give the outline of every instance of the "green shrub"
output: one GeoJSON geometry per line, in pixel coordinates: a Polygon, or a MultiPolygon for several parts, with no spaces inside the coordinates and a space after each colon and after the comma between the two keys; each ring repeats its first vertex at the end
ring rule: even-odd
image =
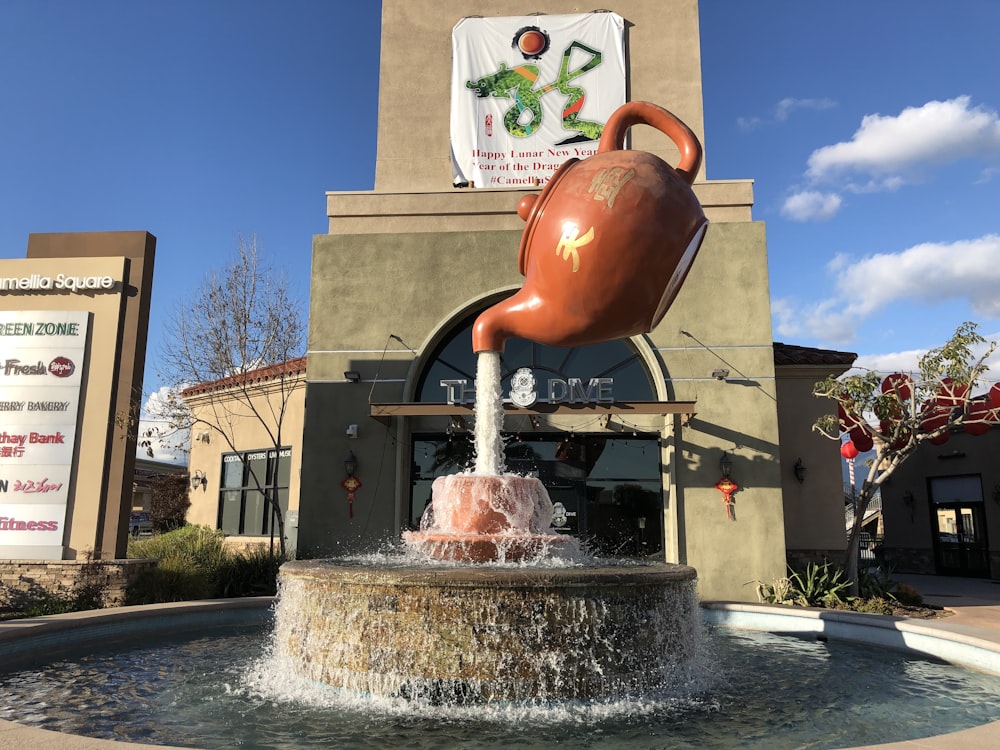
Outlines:
{"type": "Polygon", "coordinates": [[[128,548],[128,557],[159,559],[159,567],[141,576],[129,587],[126,598],[129,604],[149,603],[223,597],[273,595],[277,588],[277,575],[281,562],[281,557],[261,547],[252,547],[245,551],[232,551],[224,545],[224,533],[202,526],[187,526],[174,531],[145,539],[130,541],[128,548]]]}
{"type": "Polygon", "coordinates": [[[231,597],[273,595],[277,593],[277,578],[281,560],[279,556],[262,547],[254,546],[242,552],[231,554],[220,567],[218,573],[218,596],[231,597]]]}
{"type": "Polygon", "coordinates": [[[790,576],[778,579],[772,584],[756,581],[758,599],[765,603],[785,604],[802,606],[837,608],[843,601],[841,594],[850,587],[850,582],[842,578],[844,574],[842,570],[827,563],[821,564],[809,563],[803,571],[796,571],[790,568],[790,576]]]}
{"type": "Polygon", "coordinates": [[[789,578],[796,595],[796,603],[802,606],[823,607],[833,603],[842,601],[841,594],[851,587],[851,582],[843,578],[844,571],[826,562],[821,565],[814,563],[808,564],[803,572],[792,571],[789,578]]]}
{"type": "Polygon", "coordinates": [[[858,599],[854,600],[852,608],[857,612],[884,615],[890,615],[894,613],[895,602],[893,599],[882,597],[872,597],[870,598],[858,599]]]}
{"type": "Polygon", "coordinates": [[[902,604],[912,606],[921,606],[924,604],[923,597],[910,585],[903,583],[897,583],[895,589],[895,598],[902,604]]]}
{"type": "Polygon", "coordinates": [[[160,560],[158,566],[142,573],[127,589],[125,601],[130,605],[159,603],[194,600],[212,598],[213,586],[207,574],[203,571],[190,567],[180,558],[167,557],[160,560]]]}

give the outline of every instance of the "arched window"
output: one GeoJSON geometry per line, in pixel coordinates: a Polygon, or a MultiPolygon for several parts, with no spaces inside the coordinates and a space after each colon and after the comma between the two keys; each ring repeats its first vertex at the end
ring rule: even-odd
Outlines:
{"type": "MultiPolygon", "coordinates": [[[[592,345],[569,348],[554,347],[512,337],[506,343],[501,362],[501,381],[507,381],[513,372],[522,367],[529,367],[537,378],[580,378],[585,384],[592,378],[614,378],[614,397],[616,401],[647,401],[656,399],[656,391],[639,354],[628,340],[617,340],[592,345]]],[[[472,349],[472,328],[479,311],[465,318],[432,352],[418,382],[415,401],[438,403],[445,401],[446,391],[439,383],[443,380],[465,379],[472,386],[476,371],[476,356],[472,349]]]]}

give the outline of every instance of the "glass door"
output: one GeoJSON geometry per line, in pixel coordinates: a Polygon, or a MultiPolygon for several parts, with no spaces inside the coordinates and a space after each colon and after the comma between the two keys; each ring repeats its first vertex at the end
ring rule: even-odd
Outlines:
{"type": "Polygon", "coordinates": [[[936,506],[937,527],[936,532],[936,552],[937,570],[938,574],[971,577],[988,577],[990,573],[987,541],[985,533],[985,522],[982,505],[947,504],[936,506]]]}

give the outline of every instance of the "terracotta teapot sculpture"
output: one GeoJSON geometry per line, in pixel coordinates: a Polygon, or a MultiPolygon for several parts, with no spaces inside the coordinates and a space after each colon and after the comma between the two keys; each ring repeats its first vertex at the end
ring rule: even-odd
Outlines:
{"type": "Polygon", "coordinates": [[[596,154],[584,160],[569,159],[556,172],[540,194],[523,197],[517,211],[526,222],[519,248],[519,269],[526,279],[522,288],[511,297],[481,313],[473,329],[473,351],[503,351],[504,341],[514,336],[553,346],[579,346],[645,333],[657,325],[676,296],[699,249],[708,223],[691,187],[702,160],[702,147],[692,131],[667,110],[647,102],[628,102],[614,112],[604,128],[596,154]],[[623,150],[626,131],[635,124],[649,124],[669,136],[680,150],[679,165],[674,168],[647,151],[623,150]]]}

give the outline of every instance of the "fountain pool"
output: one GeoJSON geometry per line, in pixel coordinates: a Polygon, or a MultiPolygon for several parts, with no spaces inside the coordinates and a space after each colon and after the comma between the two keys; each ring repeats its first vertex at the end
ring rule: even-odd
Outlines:
{"type": "MultiPolygon", "coordinates": [[[[103,743],[43,732],[36,728],[139,743],[206,748],[240,747],[262,750],[404,746],[413,748],[502,747],[661,748],[832,748],[910,739],[979,725],[1000,717],[1000,679],[953,666],[927,655],[964,649],[967,661],[996,668],[998,654],[971,636],[955,637],[938,624],[842,613],[830,621],[825,613],[755,605],[707,604],[704,672],[641,699],[433,706],[425,702],[360,695],[297,678],[268,652],[272,629],[270,601],[239,600],[110,610],[0,624],[3,649],[0,701],[2,717],[28,726],[0,725],[2,742],[26,750],[55,747],[97,750],[103,743]],[[850,640],[884,643],[891,638],[900,649],[909,642],[924,654],[858,645],[850,640]],[[800,635],[792,637],[752,629],[754,624],[800,635]]],[[[972,729],[971,747],[996,747],[1000,723],[972,729]]],[[[922,741],[925,748],[954,748],[953,738],[943,737],[922,741]]]]}

